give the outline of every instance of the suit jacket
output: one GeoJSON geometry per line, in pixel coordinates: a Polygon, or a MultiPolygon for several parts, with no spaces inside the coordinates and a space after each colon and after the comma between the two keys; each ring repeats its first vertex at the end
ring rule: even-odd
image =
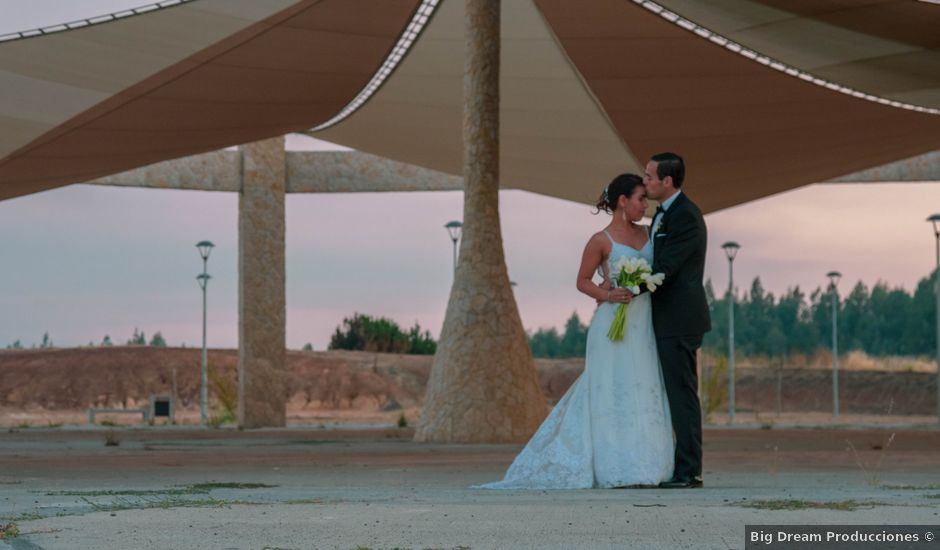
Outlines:
{"type": "Polygon", "coordinates": [[[654,251],[653,273],[665,273],[663,285],[652,294],[652,310],[654,329],[657,337],[700,336],[711,329],[709,309],[703,284],[704,268],[707,244],[707,231],[701,210],[682,192],[660,218],[658,232],[651,228],[654,251]]]}

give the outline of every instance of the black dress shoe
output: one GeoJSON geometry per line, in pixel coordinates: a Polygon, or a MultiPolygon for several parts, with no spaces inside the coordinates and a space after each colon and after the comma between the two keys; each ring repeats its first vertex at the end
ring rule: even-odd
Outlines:
{"type": "Polygon", "coordinates": [[[673,489],[674,488],[703,488],[703,480],[699,477],[694,477],[692,478],[672,478],[659,484],[659,488],[673,489]]]}

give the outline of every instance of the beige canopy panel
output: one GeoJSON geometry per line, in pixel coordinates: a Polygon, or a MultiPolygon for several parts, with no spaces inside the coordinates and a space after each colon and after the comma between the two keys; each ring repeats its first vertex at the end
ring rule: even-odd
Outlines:
{"type": "Polygon", "coordinates": [[[940,33],[937,28],[939,4],[914,0],[710,0],[659,0],[659,4],[739,44],[818,77],[887,99],[940,109],[940,33]]]}
{"type": "MultiPolygon", "coordinates": [[[[589,10],[582,10],[563,0],[537,0],[538,5],[574,63],[630,149],[639,159],[664,150],[677,151],[687,159],[690,190],[707,212],[720,209],[810,183],[817,182],[940,148],[940,116],[893,107],[842,93],[799,78],[731,51],[628,0],[591,0],[589,10]]],[[[927,6],[936,8],[922,14],[940,28],[940,6],[927,6]]],[[[804,38],[798,32],[788,38],[796,43],[804,38]]]]}
{"type": "MultiPolygon", "coordinates": [[[[650,154],[668,149],[682,154],[689,164],[687,188],[707,212],[940,149],[940,57],[937,53],[940,5],[910,0],[579,0],[503,0],[501,179],[505,186],[591,203],[614,174],[640,170],[650,154]]],[[[191,0],[183,4],[75,30],[0,43],[0,199],[92,179],[160,161],[310,128],[312,135],[373,154],[451,174],[461,173],[463,41],[462,0],[443,0],[413,46],[405,52],[399,46],[427,0],[191,0]],[[367,101],[354,101],[378,74],[391,75],[367,101]],[[352,115],[324,129],[344,110],[352,115]]]]}
{"type": "Polygon", "coordinates": [[[0,42],[0,199],[83,181],[160,161],[279,135],[316,126],[342,110],[371,79],[398,40],[420,2],[416,0],[196,0],[113,21],[22,39],[0,42]]]}
{"type": "MultiPolygon", "coordinates": [[[[632,155],[555,37],[535,4],[529,0],[502,1],[500,180],[503,187],[518,188],[582,202],[596,200],[604,186],[618,173],[642,170],[636,158],[632,155]]],[[[382,89],[355,115],[335,127],[311,135],[360,150],[449,173],[462,173],[463,63],[464,39],[463,0],[444,0],[418,42],[382,89]]],[[[590,2],[571,4],[575,12],[590,6],[590,2]]]]}
{"type": "MultiPolygon", "coordinates": [[[[503,3],[501,178],[503,185],[585,202],[596,200],[602,188],[617,172],[638,171],[649,155],[666,150],[682,153],[688,163],[688,190],[708,212],[814,182],[818,182],[940,148],[940,116],[862,99],[795,76],[801,66],[790,67],[791,73],[758,62],[709,39],[703,29],[662,16],[663,5],[629,0],[534,0],[503,3]]],[[[444,2],[428,29],[390,80],[362,110],[339,126],[312,135],[376,154],[455,174],[461,172],[461,64],[463,30],[460,2],[444,2]]],[[[820,34],[808,46],[806,33],[799,27],[788,33],[769,26],[768,33],[792,51],[804,47],[824,57],[837,47],[861,57],[885,40],[881,30],[865,35],[887,17],[884,10],[860,10],[853,27],[854,45],[820,34]]],[[[708,2],[690,0],[686,3],[730,28],[729,19],[750,20],[766,3],[733,0],[708,2]]],[[[879,4],[916,4],[913,9],[894,9],[891,21],[896,28],[907,17],[915,18],[923,40],[940,36],[926,31],[940,28],[940,6],[906,0],[879,4]]],[[[903,65],[886,65],[873,79],[885,86],[908,78],[903,65]]],[[[815,1],[780,3],[804,8],[871,3],[815,1]]],[[[757,22],[750,33],[761,35],[757,22]]],[[[930,98],[940,103],[940,90],[930,98]]]]}

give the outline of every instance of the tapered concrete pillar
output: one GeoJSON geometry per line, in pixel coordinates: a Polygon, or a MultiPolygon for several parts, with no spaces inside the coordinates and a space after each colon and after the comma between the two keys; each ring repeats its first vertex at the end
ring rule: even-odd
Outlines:
{"type": "Polygon", "coordinates": [[[287,377],[285,341],[286,335],[285,275],[285,198],[286,164],[284,138],[280,137],[242,146],[242,188],[239,200],[239,385],[238,418],[240,427],[251,428],[284,426],[286,422],[287,377]]]}
{"type": "Polygon", "coordinates": [[[465,104],[464,121],[464,219],[459,261],[442,331],[429,380],[422,417],[416,432],[416,442],[524,442],[535,430],[547,412],[545,399],[539,387],[533,361],[510,284],[504,257],[498,208],[499,170],[499,83],[500,0],[466,0],[466,55],[464,85],[465,104]]]}

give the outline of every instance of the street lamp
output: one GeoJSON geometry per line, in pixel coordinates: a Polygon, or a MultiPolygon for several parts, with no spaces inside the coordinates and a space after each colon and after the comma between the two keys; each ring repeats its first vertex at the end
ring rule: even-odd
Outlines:
{"type": "Polygon", "coordinates": [[[735,415],[735,354],[734,331],[734,301],[733,278],[733,263],[740,248],[739,244],[733,241],[729,241],[722,245],[729,262],[729,279],[728,294],[729,316],[728,356],[729,378],[729,423],[733,423],[735,415]]]}
{"type": "Polygon", "coordinates": [[[453,263],[454,271],[456,274],[457,262],[457,244],[460,238],[462,229],[462,223],[459,221],[451,221],[443,226],[447,229],[453,244],[453,263]]]}
{"type": "Polygon", "coordinates": [[[830,288],[832,295],[832,358],[833,362],[832,367],[833,413],[834,418],[839,416],[838,368],[837,324],[838,304],[839,300],[837,290],[837,286],[842,276],[838,271],[832,271],[826,274],[830,281],[830,288]]]}
{"type": "Polygon", "coordinates": [[[202,290],[203,296],[203,328],[202,341],[201,374],[200,411],[201,423],[205,426],[208,422],[208,378],[207,355],[207,291],[207,286],[210,276],[207,272],[207,260],[214,246],[212,242],[208,241],[200,241],[196,246],[203,260],[204,266],[203,273],[198,275],[196,278],[202,290]]]}
{"type": "Polygon", "coordinates": [[[935,214],[926,219],[932,223],[936,241],[936,264],[934,272],[934,288],[937,302],[936,311],[937,349],[936,353],[937,357],[937,413],[938,423],[940,423],[940,279],[938,273],[940,270],[940,224],[940,214],[935,214]]]}

